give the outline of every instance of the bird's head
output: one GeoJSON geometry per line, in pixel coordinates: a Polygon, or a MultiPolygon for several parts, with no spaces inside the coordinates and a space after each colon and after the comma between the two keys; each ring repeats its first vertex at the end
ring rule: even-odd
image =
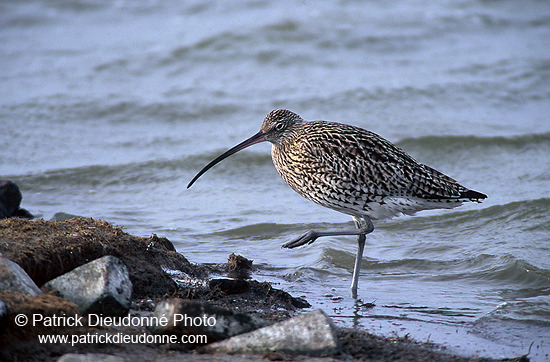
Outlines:
{"type": "Polygon", "coordinates": [[[260,129],[260,132],[264,134],[266,140],[274,144],[279,144],[286,138],[290,137],[304,121],[299,115],[291,111],[284,109],[278,109],[272,111],[266,116],[260,129]]]}
{"type": "Polygon", "coordinates": [[[266,141],[268,141],[276,145],[280,144],[285,138],[293,134],[298,128],[301,123],[305,122],[300,116],[293,112],[283,109],[278,109],[270,112],[265,118],[259,132],[220,155],[209,163],[200,171],[195,176],[190,182],[187,187],[188,188],[203,174],[219,162],[237,152],[254,144],[266,141]]]}

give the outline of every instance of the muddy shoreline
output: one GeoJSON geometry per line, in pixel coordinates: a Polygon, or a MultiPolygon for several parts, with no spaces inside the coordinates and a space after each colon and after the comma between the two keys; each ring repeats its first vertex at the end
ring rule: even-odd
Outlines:
{"type": "MultiPolygon", "coordinates": [[[[112,255],[122,260],[128,269],[133,288],[130,315],[138,316],[150,314],[159,302],[172,298],[199,301],[266,320],[277,322],[311,310],[308,302],[273,287],[268,283],[251,280],[249,276],[254,267],[252,262],[234,254],[228,255],[228,263],[203,265],[191,264],[185,256],[177,252],[169,240],[153,234],[149,239],[133,236],[104,221],[90,218],[74,218],[64,221],[28,220],[17,218],[0,220],[0,256],[19,264],[39,287],[50,280],[103,256],[112,255]]],[[[27,296],[11,291],[1,291],[0,297],[10,309],[0,331],[0,360],[45,360],[54,361],[69,353],[85,354],[98,353],[121,357],[126,360],[165,360],[182,359],[205,360],[235,360],[237,356],[203,354],[197,346],[138,343],[134,344],[112,344],[82,343],[73,345],[58,343],[39,343],[37,336],[41,334],[63,334],[112,333],[139,334],[150,333],[144,326],[123,327],[84,326],[58,326],[18,327],[14,321],[15,315],[39,313],[46,316],[78,313],[74,305],[52,292],[37,296],[27,296]]],[[[330,360],[345,360],[470,361],[490,361],[477,356],[460,356],[448,354],[439,346],[428,343],[421,343],[405,338],[383,338],[358,329],[338,328],[336,332],[341,348],[338,354],[323,359],[330,360]]],[[[270,352],[260,355],[238,355],[240,360],[283,359],[303,360],[311,357],[270,352]]],[[[528,360],[521,356],[507,360],[528,360]]]]}

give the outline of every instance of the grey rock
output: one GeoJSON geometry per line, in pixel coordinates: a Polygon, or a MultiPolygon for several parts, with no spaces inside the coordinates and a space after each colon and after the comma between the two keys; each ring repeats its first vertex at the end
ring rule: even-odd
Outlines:
{"type": "Polygon", "coordinates": [[[25,271],[16,263],[8,259],[0,257],[0,291],[15,291],[27,295],[38,295],[42,294],[41,290],[38,287],[25,271]]]}
{"type": "Polygon", "coordinates": [[[208,343],[221,340],[235,335],[248,332],[271,324],[272,323],[243,313],[235,312],[227,309],[211,305],[205,302],[185,300],[183,299],[175,298],[162,301],[157,304],[153,316],[159,319],[163,317],[167,319],[168,323],[164,326],[155,326],[151,328],[151,333],[162,334],[201,335],[206,335],[208,343]]]}
{"type": "Polygon", "coordinates": [[[118,356],[96,353],[81,354],[73,353],[67,353],[60,357],[57,362],[113,362],[123,362],[127,361],[126,359],[118,356]]]}
{"type": "Polygon", "coordinates": [[[9,311],[9,309],[5,301],[1,300],[0,301],[0,321],[2,321],[4,317],[5,317],[8,315],[9,311]]]}
{"type": "Polygon", "coordinates": [[[292,354],[315,356],[330,356],[336,354],[340,350],[334,327],[329,317],[321,309],[307,313],[302,314],[284,321],[247,333],[236,336],[226,340],[213,343],[203,347],[204,352],[237,354],[241,353],[252,354],[261,354],[269,352],[281,352],[292,354]]]}
{"type": "Polygon", "coordinates": [[[54,221],[65,221],[69,220],[73,218],[82,218],[82,216],[61,212],[58,212],[54,214],[51,220],[54,221]]]}
{"type": "Polygon", "coordinates": [[[0,300],[0,332],[1,334],[3,330],[6,325],[7,317],[8,319],[9,309],[6,303],[2,300],[0,300]]]}
{"type": "Polygon", "coordinates": [[[105,256],[81,266],[48,282],[42,288],[47,291],[56,290],[64,298],[76,304],[82,314],[102,314],[106,316],[122,316],[127,314],[131,305],[132,284],[129,278],[129,274],[126,265],[119,259],[113,256],[105,256]]]}

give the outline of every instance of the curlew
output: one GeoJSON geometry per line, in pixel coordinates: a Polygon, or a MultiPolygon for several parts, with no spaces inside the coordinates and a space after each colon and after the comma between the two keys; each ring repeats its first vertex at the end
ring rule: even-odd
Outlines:
{"type": "Polygon", "coordinates": [[[374,230],[372,219],[377,220],[388,218],[401,214],[411,215],[419,211],[442,208],[454,208],[467,201],[480,202],[488,196],[466,188],[450,177],[426,165],[420,163],[400,148],[375,133],[350,125],[324,121],[307,121],[290,110],[278,109],[269,113],[264,120],[259,132],[219,156],[206,165],[188,184],[188,189],[202,175],[212,167],[229,156],[247,147],[268,140],[272,145],[272,158],[275,168],[286,183],[300,195],[318,204],[349,215],[353,218],[356,228],[352,230],[328,231],[310,230],[298,238],[283,245],[284,248],[293,248],[314,242],[317,238],[326,236],[347,235],[357,236],[358,246],[353,273],[351,288],[352,297],[357,298],[358,281],[366,236],[374,230]]]}

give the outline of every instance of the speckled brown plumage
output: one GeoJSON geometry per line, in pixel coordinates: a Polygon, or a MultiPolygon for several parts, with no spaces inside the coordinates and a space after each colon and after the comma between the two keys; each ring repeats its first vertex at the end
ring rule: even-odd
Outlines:
{"type": "Polygon", "coordinates": [[[419,163],[397,146],[374,133],[354,126],[332,122],[318,121],[307,122],[296,114],[287,110],[274,110],[266,117],[261,129],[264,133],[272,135],[266,139],[273,143],[272,156],[275,167],[287,184],[301,195],[319,204],[353,216],[368,216],[374,219],[388,218],[399,213],[411,214],[420,210],[455,207],[466,201],[477,201],[487,196],[465,188],[451,178],[428,166],[419,163]]]}

